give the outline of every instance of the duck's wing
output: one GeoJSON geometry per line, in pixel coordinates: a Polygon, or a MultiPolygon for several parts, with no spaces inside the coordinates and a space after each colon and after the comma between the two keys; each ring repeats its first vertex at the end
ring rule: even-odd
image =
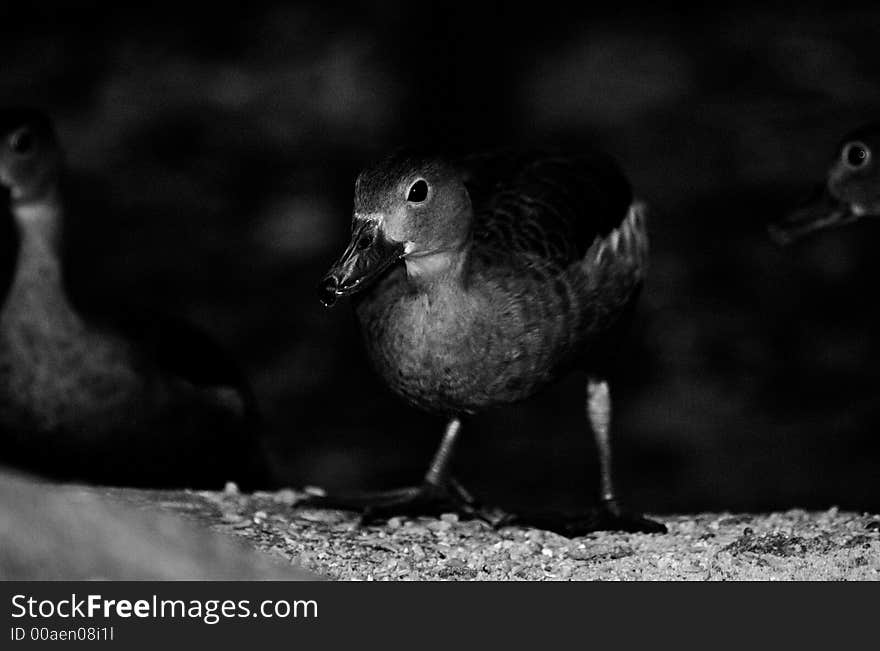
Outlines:
{"type": "Polygon", "coordinates": [[[248,420],[257,419],[256,401],[250,386],[241,370],[224,349],[206,333],[183,320],[114,303],[112,313],[92,303],[79,302],[77,307],[86,314],[89,322],[98,329],[128,342],[137,359],[158,371],[162,376],[188,385],[237,415],[248,420]]]}
{"type": "Polygon", "coordinates": [[[499,152],[466,157],[459,162],[474,210],[474,238],[476,247],[540,260],[563,267],[582,259],[596,240],[607,237],[625,221],[633,198],[629,183],[613,159],[601,153],[573,156],[534,152],[521,153],[499,152]]]}

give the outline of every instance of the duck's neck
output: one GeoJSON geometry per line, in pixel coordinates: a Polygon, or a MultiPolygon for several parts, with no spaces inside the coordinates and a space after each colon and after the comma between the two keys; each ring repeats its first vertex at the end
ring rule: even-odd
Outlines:
{"type": "Polygon", "coordinates": [[[53,190],[39,199],[23,202],[13,202],[12,215],[19,232],[19,247],[15,275],[7,302],[7,308],[12,308],[36,318],[54,321],[72,316],[72,311],[66,299],[60,254],[61,233],[63,217],[63,208],[58,190],[53,190]]]}
{"type": "Polygon", "coordinates": [[[432,252],[428,254],[406,256],[405,261],[407,275],[411,283],[420,290],[427,291],[442,287],[460,287],[465,284],[465,273],[470,245],[465,243],[460,245],[432,252]]]}

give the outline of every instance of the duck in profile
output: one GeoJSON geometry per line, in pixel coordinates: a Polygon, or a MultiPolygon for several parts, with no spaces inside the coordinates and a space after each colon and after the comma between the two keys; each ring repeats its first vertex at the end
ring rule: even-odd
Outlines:
{"type": "Polygon", "coordinates": [[[349,245],[322,282],[323,301],[327,306],[344,296],[352,296],[369,355],[379,374],[395,393],[418,408],[445,416],[449,424],[421,485],[389,492],[316,498],[312,504],[363,509],[365,520],[441,511],[453,505],[466,514],[481,515],[469,494],[451,476],[450,463],[463,418],[486,409],[526,399],[567,373],[579,369],[587,372],[586,413],[599,453],[601,507],[582,517],[516,516],[513,521],[575,535],[599,529],[662,532],[665,526],[623,510],[618,503],[612,478],[610,426],[611,402],[608,374],[615,346],[628,321],[645,275],[648,252],[644,205],[634,201],[628,181],[613,161],[603,155],[572,157],[534,153],[496,153],[455,159],[400,151],[362,172],[356,180],[352,232],[349,245]]]}
{"type": "Polygon", "coordinates": [[[62,190],[62,155],[53,126],[47,116],[30,109],[0,109],[0,217],[3,236],[0,287],[0,462],[55,478],[110,484],[158,486],[222,486],[227,479],[247,484],[262,481],[263,463],[258,445],[256,403],[240,372],[214,343],[187,325],[156,317],[144,318],[113,304],[85,312],[70,294],[61,253],[66,208],[62,190]]]}
{"type": "Polygon", "coordinates": [[[880,154],[880,122],[865,126],[847,135],[837,148],[824,183],[820,184],[805,203],[782,220],[768,227],[772,238],[778,243],[784,245],[795,241],[811,233],[852,223],[863,218],[880,216],[880,166],[877,159],[880,154]]]}

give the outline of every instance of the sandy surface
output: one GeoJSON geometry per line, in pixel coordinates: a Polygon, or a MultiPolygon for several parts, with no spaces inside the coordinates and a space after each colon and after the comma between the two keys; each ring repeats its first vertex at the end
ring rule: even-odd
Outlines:
{"type": "Polygon", "coordinates": [[[356,515],[347,512],[307,509],[295,506],[304,494],[292,491],[241,495],[231,486],[224,492],[180,492],[112,491],[115,498],[177,512],[264,551],[331,578],[349,580],[729,580],[880,580],[880,517],[831,509],[823,512],[791,511],[767,514],[710,513],[659,517],[670,528],[667,535],[600,533],[572,540],[546,531],[509,527],[495,530],[480,521],[460,521],[453,513],[437,518],[393,519],[383,526],[359,527],[356,515]]]}

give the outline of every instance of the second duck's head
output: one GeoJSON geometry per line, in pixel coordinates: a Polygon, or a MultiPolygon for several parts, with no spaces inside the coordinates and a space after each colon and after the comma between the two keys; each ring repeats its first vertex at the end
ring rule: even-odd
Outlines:
{"type": "Polygon", "coordinates": [[[61,162],[61,156],[54,130],[51,121],[40,112],[32,109],[0,109],[0,183],[8,192],[13,205],[22,205],[42,200],[52,193],[55,189],[61,162]]]}
{"type": "Polygon", "coordinates": [[[439,158],[398,152],[362,172],[356,180],[351,239],[346,249],[325,277],[322,286],[322,302],[329,307],[339,297],[354,294],[368,287],[393,265],[402,261],[411,277],[430,280],[447,272],[455,266],[469,239],[472,213],[470,199],[461,174],[454,166],[439,158]]]}
{"type": "Polygon", "coordinates": [[[839,145],[827,173],[825,182],[819,185],[805,203],[782,220],[770,226],[771,235],[779,244],[786,244],[812,232],[853,222],[863,217],[880,216],[880,141],[880,123],[866,126],[848,135],[839,145]]]}

